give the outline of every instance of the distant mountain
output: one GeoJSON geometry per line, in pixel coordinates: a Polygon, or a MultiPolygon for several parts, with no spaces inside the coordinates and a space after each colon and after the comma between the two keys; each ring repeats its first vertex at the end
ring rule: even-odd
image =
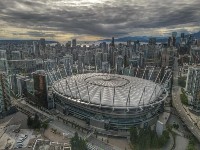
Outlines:
{"type": "MultiPolygon", "coordinates": [[[[115,39],[116,42],[126,42],[130,40],[133,41],[139,40],[141,42],[148,42],[148,41],[150,37],[146,36],[132,36],[134,37],[130,36],[126,36],[128,37],[123,37],[115,39]]],[[[168,37],[155,37],[157,41],[157,42],[164,43],[168,42],[168,37]]],[[[200,30],[199,32],[191,34],[194,38],[200,39],[200,30]]],[[[100,41],[104,42],[103,41],[107,42],[111,42],[111,39],[102,39],[104,40],[100,40],[100,41]]],[[[181,40],[180,39],[180,37],[177,37],[177,41],[181,40]]],[[[188,34],[184,36],[188,37],[190,35],[188,34]]]]}
{"type": "MultiPolygon", "coordinates": [[[[139,40],[141,42],[148,42],[148,41],[150,37],[146,36],[134,36],[136,37],[126,36],[128,37],[123,37],[115,39],[116,42],[126,42],[130,40],[132,41],[136,41],[139,40]]],[[[159,42],[167,42],[167,37],[156,37],[158,43],[159,42]]],[[[111,42],[111,39],[104,39],[99,41],[103,41],[102,42],[104,41],[107,42],[111,42]]]]}
{"type": "MultiPolygon", "coordinates": [[[[33,41],[35,41],[39,42],[39,40],[0,40],[0,43],[33,43],[33,41]]],[[[48,44],[55,43],[59,43],[56,41],[50,41],[46,40],[45,43],[48,44]]]]}
{"type": "Polygon", "coordinates": [[[194,33],[192,34],[194,38],[200,39],[200,31],[196,33],[194,33]]]}

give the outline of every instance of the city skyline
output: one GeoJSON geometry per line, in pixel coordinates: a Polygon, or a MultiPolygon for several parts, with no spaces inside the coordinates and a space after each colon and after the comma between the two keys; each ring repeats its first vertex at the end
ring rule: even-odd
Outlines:
{"type": "Polygon", "coordinates": [[[131,36],[169,36],[174,31],[188,33],[198,32],[200,29],[199,24],[200,17],[198,17],[200,2],[196,0],[188,1],[189,0],[177,1],[159,1],[153,0],[147,1],[123,0],[125,1],[109,0],[73,0],[69,1],[59,0],[55,1],[51,0],[35,0],[34,2],[29,0],[16,0],[14,1],[8,0],[6,1],[0,1],[0,39],[37,39],[42,37],[48,40],[55,40],[60,42],[64,42],[76,38],[82,41],[93,41],[107,38],[112,36],[116,37],[131,36]]]}
{"type": "Polygon", "coordinates": [[[31,2],[31,0],[0,0],[0,124],[1,128],[0,149],[17,149],[21,148],[37,150],[46,149],[87,150],[101,150],[166,149],[194,150],[199,148],[200,141],[200,40],[199,19],[198,15],[200,2],[196,0],[190,2],[185,0],[173,2],[169,0],[165,2],[152,0],[147,1],[115,0],[72,0],[68,2],[64,0],[38,0],[31,2]]]}

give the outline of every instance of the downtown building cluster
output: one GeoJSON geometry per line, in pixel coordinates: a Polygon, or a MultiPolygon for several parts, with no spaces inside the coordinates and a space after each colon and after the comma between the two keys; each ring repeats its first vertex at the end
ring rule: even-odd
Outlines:
{"type": "MultiPolygon", "coordinates": [[[[134,78],[138,78],[152,82],[155,82],[155,85],[162,84],[162,88],[168,90],[163,93],[170,92],[171,85],[169,80],[172,75],[171,70],[175,56],[180,48],[177,44],[176,37],[176,33],[173,32],[167,43],[160,43],[156,42],[156,38],[150,38],[146,44],[138,41],[128,41],[125,43],[116,43],[113,37],[111,42],[101,42],[89,44],[85,42],[79,43],[74,39],[63,45],[59,43],[48,42],[41,38],[39,41],[25,41],[14,43],[4,42],[0,44],[1,54],[1,69],[7,76],[10,90],[16,97],[25,97],[30,103],[44,107],[48,109],[55,108],[65,114],[70,114],[66,107],[59,107],[63,106],[59,95],[64,95],[65,98],[69,94],[74,98],[82,97],[86,96],[88,101],[87,93],[91,93],[83,90],[82,94],[77,88],[78,87],[75,82],[72,83],[69,81],[71,88],[76,88],[71,93],[65,89],[70,89],[63,78],[71,78],[82,73],[85,78],[93,74],[104,74],[109,76],[113,74],[120,75],[120,80],[124,76],[129,76],[134,78]],[[55,94],[56,89],[59,93],[61,94],[55,94]]],[[[119,88],[111,86],[117,83],[111,80],[116,80],[115,77],[108,79],[104,79],[104,75],[102,75],[99,82],[102,81],[101,86],[109,85],[105,91],[110,90],[110,94],[103,93],[103,91],[95,90],[91,95],[94,99],[90,98],[98,105],[104,106],[101,100],[106,100],[105,96],[110,97],[108,101],[112,98],[110,110],[116,109],[114,105],[117,104],[118,98],[115,98],[116,91],[120,92],[119,88]],[[96,93],[98,95],[96,100],[95,97],[96,93]],[[99,98],[102,93],[103,98],[99,98]]],[[[144,95],[148,93],[144,85],[141,89],[142,93],[134,98],[139,100],[135,105],[142,111],[145,104],[144,95]]],[[[95,119],[85,121],[94,124],[100,124],[108,127],[107,120],[103,123],[98,122],[98,118],[102,120],[102,116],[96,115],[95,119]]],[[[143,116],[139,116],[135,120],[137,125],[137,119],[142,122],[142,126],[148,125],[148,121],[144,124],[145,117],[150,118],[150,115],[145,107],[144,111],[148,113],[143,116]]],[[[132,123],[128,123],[124,126],[120,126],[120,123],[113,123],[113,129],[118,130],[118,128],[127,130],[134,121],[132,123]]],[[[162,109],[163,102],[159,102],[156,106],[155,112],[151,111],[153,116],[156,116],[162,109]]],[[[124,99],[124,101],[128,101],[125,97],[129,96],[129,89],[126,93],[121,95],[124,99]]],[[[125,103],[123,103],[126,112],[129,106],[125,103]]],[[[152,86],[154,90],[149,93],[150,98],[155,89],[152,86]]],[[[75,111],[79,109],[74,109],[71,115],[75,115],[75,111]]],[[[134,112],[139,110],[137,109],[131,111],[134,112]]],[[[89,90],[93,90],[89,86],[89,90]]],[[[120,120],[112,120],[116,122],[120,120]]],[[[130,79],[130,81],[135,79],[130,79]]],[[[84,114],[85,112],[80,112],[84,114]]],[[[148,109],[150,110],[151,106],[148,109]]]]}
{"type": "Polygon", "coordinates": [[[185,35],[183,32],[181,35],[179,44],[177,45],[178,51],[178,62],[180,67],[179,72],[180,76],[181,76],[186,79],[185,80],[186,83],[185,88],[184,86],[188,99],[188,103],[190,107],[189,108],[194,111],[199,112],[200,108],[200,101],[199,97],[200,85],[200,78],[199,74],[200,72],[200,65],[199,67],[200,59],[199,61],[200,53],[200,41],[199,39],[195,39],[194,36],[190,35],[185,35]]]}

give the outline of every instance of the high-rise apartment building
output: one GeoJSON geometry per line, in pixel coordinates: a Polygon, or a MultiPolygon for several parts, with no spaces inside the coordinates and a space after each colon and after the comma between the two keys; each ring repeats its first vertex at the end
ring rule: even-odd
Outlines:
{"type": "Polygon", "coordinates": [[[76,47],[77,44],[76,39],[72,39],[72,47],[76,47]]]}
{"type": "Polygon", "coordinates": [[[85,67],[83,66],[85,66],[84,63],[84,59],[85,55],[81,54],[79,54],[78,57],[78,71],[79,73],[83,73],[83,71],[85,67]]]}
{"type": "Polygon", "coordinates": [[[66,75],[72,75],[73,59],[73,56],[71,55],[68,55],[64,56],[62,60],[64,65],[64,68],[66,75]]]}
{"type": "Polygon", "coordinates": [[[7,72],[8,71],[8,67],[7,58],[6,50],[0,50],[0,71],[7,72]]]}
{"type": "Polygon", "coordinates": [[[11,56],[12,60],[21,60],[22,58],[22,52],[18,51],[12,51],[11,54],[12,58],[11,56]]]}
{"type": "Polygon", "coordinates": [[[191,104],[193,105],[194,110],[200,110],[200,67],[189,67],[188,70],[186,85],[186,89],[188,93],[192,96],[191,104]]]}
{"type": "Polygon", "coordinates": [[[7,111],[8,111],[11,105],[10,96],[10,90],[9,81],[7,76],[5,72],[0,72],[0,116],[1,116],[7,111]]]}
{"type": "Polygon", "coordinates": [[[122,69],[123,69],[124,61],[123,56],[119,55],[116,57],[116,68],[115,68],[117,72],[117,73],[121,73],[122,69]]]}
{"type": "Polygon", "coordinates": [[[98,52],[97,54],[96,52],[95,59],[95,65],[97,68],[98,69],[102,69],[102,52],[98,52]]]}

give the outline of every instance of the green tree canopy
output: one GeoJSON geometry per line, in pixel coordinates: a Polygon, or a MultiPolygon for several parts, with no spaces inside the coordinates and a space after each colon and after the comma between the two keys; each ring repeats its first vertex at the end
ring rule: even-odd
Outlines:
{"type": "Polygon", "coordinates": [[[72,137],[70,142],[72,150],[87,150],[87,146],[85,140],[80,137],[79,137],[77,132],[75,132],[75,134],[73,138],[72,137]]]}

